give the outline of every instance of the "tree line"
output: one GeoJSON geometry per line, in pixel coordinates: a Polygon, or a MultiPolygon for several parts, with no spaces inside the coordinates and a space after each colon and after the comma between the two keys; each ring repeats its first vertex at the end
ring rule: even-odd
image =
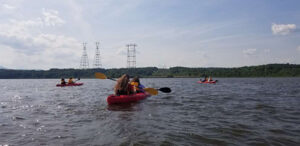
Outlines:
{"type": "Polygon", "coordinates": [[[94,78],[94,73],[99,72],[103,73],[109,77],[113,78],[117,78],[126,73],[131,76],[148,77],[161,77],[165,78],[180,77],[201,77],[205,76],[220,77],[300,77],[300,65],[294,64],[267,64],[269,65],[250,66],[230,68],[217,68],[213,67],[205,68],[199,68],[177,67],[172,67],[168,69],[164,69],[155,67],[131,68],[99,69],[61,69],[39,70],[20,70],[4,69],[0,69],[0,79],[19,79],[30,78],[34,79],[41,78],[67,78],[71,77],[76,78],[94,78]]]}

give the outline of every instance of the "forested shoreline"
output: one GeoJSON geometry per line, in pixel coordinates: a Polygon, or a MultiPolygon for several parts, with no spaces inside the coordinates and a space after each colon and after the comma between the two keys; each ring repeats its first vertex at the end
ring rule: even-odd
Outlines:
{"type": "Polygon", "coordinates": [[[0,69],[0,79],[26,79],[49,78],[66,78],[70,77],[79,78],[94,78],[94,73],[99,72],[103,73],[109,77],[113,78],[117,78],[126,73],[132,76],[138,76],[146,78],[157,78],[188,77],[202,77],[206,75],[216,77],[300,77],[300,65],[294,64],[267,64],[269,65],[250,66],[230,68],[218,68],[214,67],[204,68],[173,67],[166,69],[154,67],[133,68],[105,69],[61,69],[39,70],[20,70],[4,69],[0,69]]]}

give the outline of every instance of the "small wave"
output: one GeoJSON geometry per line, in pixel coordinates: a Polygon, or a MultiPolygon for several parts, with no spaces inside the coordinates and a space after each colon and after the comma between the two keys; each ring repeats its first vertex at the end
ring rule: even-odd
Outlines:
{"type": "Polygon", "coordinates": [[[12,119],[13,120],[15,121],[20,120],[25,120],[25,118],[18,116],[13,116],[12,119]]]}

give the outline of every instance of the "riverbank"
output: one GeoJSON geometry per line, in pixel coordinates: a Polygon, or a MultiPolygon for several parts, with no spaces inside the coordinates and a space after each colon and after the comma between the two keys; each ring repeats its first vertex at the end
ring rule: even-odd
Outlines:
{"type": "Polygon", "coordinates": [[[117,78],[126,73],[132,76],[139,76],[145,78],[197,78],[202,77],[206,75],[216,77],[300,77],[300,65],[294,64],[267,64],[269,65],[250,66],[230,68],[213,67],[205,68],[199,68],[177,67],[172,67],[167,69],[163,68],[152,67],[130,68],[101,69],[61,69],[39,70],[22,70],[4,69],[0,69],[0,79],[28,79],[51,78],[66,78],[70,77],[81,78],[94,78],[94,73],[99,72],[103,73],[109,77],[113,78],[117,78]]]}

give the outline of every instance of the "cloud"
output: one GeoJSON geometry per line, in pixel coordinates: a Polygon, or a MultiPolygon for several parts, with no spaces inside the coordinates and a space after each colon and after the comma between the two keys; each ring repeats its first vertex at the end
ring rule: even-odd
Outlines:
{"type": "Polygon", "coordinates": [[[0,57],[2,58],[0,62],[1,65],[24,69],[46,69],[50,68],[73,67],[78,67],[79,63],[81,46],[75,38],[67,37],[62,35],[44,34],[40,34],[38,35],[30,36],[24,39],[32,40],[26,44],[26,41],[18,42],[21,46],[25,46],[28,48],[19,48],[15,45],[5,45],[7,44],[2,45],[0,44],[0,57]],[[32,48],[29,47],[32,46],[32,48]]]}
{"type": "Polygon", "coordinates": [[[300,52],[300,46],[298,46],[297,49],[298,52],[300,52]]]}
{"type": "Polygon", "coordinates": [[[273,23],[271,28],[274,35],[287,35],[295,31],[296,29],[296,25],[294,24],[277,24],[273,23]]]}
{"type": "Polygon", "coordinates": [[[14,10],[16,7],[13,6],[8,4],[4,4],[3,3],[2,8],[9,10],[14,10]]]}
{"type": "MultiPolygon", "coordinates": [[[[50,35],[45,34],[41,33],[41,30],[47,29],[43,27],[52,27],[64,24],[64,20],[61,19],[58,15],[58,11],[52,10],[47,10],[43,9],[42,16],[43,17],[39,17],[29,20],[18,20],[12,19],[6,23],[4,24],[0,24],[0,43],[4,45],[7,45],[24,52],[33,53],[33,51],[45,47],[45,42],[49,41],[51,41],[50,35]],[[48,38],[45,38],[45,36],[48,36],[48,38]],[[49,39],[46,41],[44,39],[49,39]]],[[[51,38],[54,39],[56,38],[51,38]]],[[[55,42],[50,42],[53,43],[55,42]]]]}
{"type": "Polygon", "coordinates": [[[264,53],[270,53],[272,51],[269,49],[264,49],[264,51],[263,49],[264,53]]]}
{"type": "Polygon", "coordinates": [[[38,17],[33,19],[27,20],[10,20],[4,24],[0,24],[0,59],[1,57],[0,63],[1,65],[8,66],[15,68],[30,69],[30,68],[41,69],[45,69],[57,67],[57,68],[68,67],[78,67],[79,63],[81,46],[78,40],[74,38],[63,35],[59,35],[50,33],[46,33],[47,27],[55,27],[64,24],[64,21],[58,16],[58,12],[54,10],[43,10],[42,17],[38,17]]]}
{"type": "Polygon", "coordinates": [[[278,58],[278,62],[281,63],[289,63],[293,62],[293,59],[291,58],[285,57],[281,57],[283,58],[278,58]]]}
{"type": "Polygon", "coordinates": [[[117,49],[119,50],[116,51],[116,54],[124,56],[125,55],[127,55],[127,48],[125,47],[121,47],[117,49]]]}
{"type": "Polygon", "coordinates": [[[243,52],[246,56],[250,56],[255,54],[257,51],[257,49],[255,48],[249,48],[251,49],[247,49],[243,50],[243,52]]]}
{"type": "Polygon", "coordinates": [[[6,18],[2,16],[12,17],[16,12],[17,8],[18,7],[11,4],[5,4],[7,3],[1,4],[1,1],[0,4],[0,12],[1,20],[3,20],[3,18],[6,18]]]}
{"type": "Polygon", "coordinates": [[[59,14],[58,11],[54,10],[49,10],[43,9],[43,13],[42,13],[44,17],[43,18],[44,24],[47,26],[52,26],[61,25],[65,23],[66,22],[57,15],[59,14]]]}

